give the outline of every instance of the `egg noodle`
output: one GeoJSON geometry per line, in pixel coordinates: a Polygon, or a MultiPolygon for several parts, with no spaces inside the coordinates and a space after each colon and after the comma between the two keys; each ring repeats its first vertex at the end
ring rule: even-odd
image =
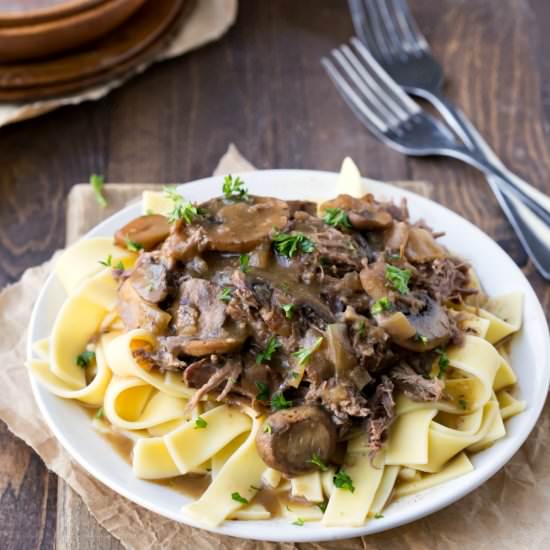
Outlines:
{"type": "MultiPolygon", "coordinates": [[[[27,364],[30,371],[52,394],[98,409],[94,423],[133,438],[132,466],[135,477],[146,480],[161,480],[189,474],[210,474],[211,482],[201,497],[184,507],[181,513],[207,526],[216,526],[227,520],[268,520],[271,512],[255,496],[263,486],[295,498],[281,511],[291,522],[318,521],[325,526],[362,526],[370,517],[380,517],[389,500],[422,491],[474,470],[467,454],[484,449],[506,435],[504,420],[524,410],[526,403],[516,400],[508,390],[517,382],[502,342],[521,328],[522,295],[514,293],[488,300],[481,309],[469,304],[462,307],[461,329],[467,332],[462,345],[447,347],[448,366],[445,383],[446,399],[435,402],[415,402],[400,394],[396,400],[396,417],[383,450],[373,458],[365,435],[349,440],[344,461],[346,474],[353,480],[353,491],[334,485],[335,468],[328,467],[289,480],[264,464],[256,448],[255,437],[266,419],[250,407],[238,408],[218,403],[206,395],[191,412],[186,406],[197,390],[185,386],[180,373],[154,371],[134,357],[136,347],[155,346],[156,336],[141,329],[126,332],[115,311],[117,284],[110,268],[99,263],[107,257],[129,270],[137,259],[137,254],[114,246],[111,238],[93,238],[81,241],[66,251],[56,265],[55,272],[68,297],[57,315],[50,337],[34,344],[36,357],[27,364]],[[79,365],[74,361],[85,350],[95,353],[95,360],[79,365]]],[[[353,164],[346,160],[336,192],[359,196],[363,194],[359,175],[353,164]]],[[[144,210],[164,214],[169,206],[160,194],[145,192],[144,210]]],[[[436,360],[432,375],[437,376],[439,369],[436,360]]]]}

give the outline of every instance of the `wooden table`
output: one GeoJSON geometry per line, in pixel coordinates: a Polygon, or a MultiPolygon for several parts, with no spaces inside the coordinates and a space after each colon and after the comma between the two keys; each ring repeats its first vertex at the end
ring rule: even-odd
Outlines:
{"type": "MultiPolygon", "coordinates": [[[[258,168],[313,168],[337,171],[343,156],[352,155],[365,175],[385,180],[420,179],[435,182],[435,198],[482,228],[509,253],[526,274],[549,312],[550,290],[527,259],[479,172],[451,160],[413,160],[387,149],[363,129],[340,99],[318,63],[319,57],[353,33],[344,0],[284,0],[270,1],[242,0],[237,24],[222,40],[182,58],[158,65],[99,102],[64,108],[43,117],[0,130],[0,287],[17,279],[26,268],[45,260],[64,243],[65,200],[70,187],[94,172],[104,174],[109,182],[180,182],[209,175],[231,140],[258,168]]],[[[449,76],[448,93],[476,124],[506,163],[541,189],[550,192],[550,150],[548,139],[550,116],[550,2],[544,0],[410,0],[421,27],[449,76]]],[[[95,523],[74,494],[46,470],[40,459],[0,423],[0,548],[18,550],[57,548],[74,550],[120,548],[120,544],[95,523]]]]}

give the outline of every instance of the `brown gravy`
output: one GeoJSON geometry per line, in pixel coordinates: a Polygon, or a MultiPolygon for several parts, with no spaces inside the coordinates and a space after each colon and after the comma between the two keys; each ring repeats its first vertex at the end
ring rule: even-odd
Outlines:
{"type": "Polygon", "coordinates": [[[190,498],[197,499],[201,497],[211,483],[211,475],[192,474],[188,474],[176,477],[160,480],[156,480],[151,482],[171,489],[190,498]]]}

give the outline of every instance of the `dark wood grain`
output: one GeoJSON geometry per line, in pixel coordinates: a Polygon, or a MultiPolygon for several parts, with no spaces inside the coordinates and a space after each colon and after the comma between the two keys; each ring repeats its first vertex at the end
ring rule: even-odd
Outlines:
{"type": "MultiPolygon", "coordinates": [[[[529,278],[546,310],[550,311],[550,289],[528,261],[479,173],[456,162],[445,160],[410,160],[386,148],[366,133],[334,91],[317,61],[321,55],[353,33],[345,2],[311,0],[266,2],[242,0],[237,24],[224,39],[179,59],[155,67],[99,102],[65,108],[40,118],[0,130],[0,286],[16,280],[26,267],[41,262],[64,243],[65,200],[70,187],[93,172],[103,173],[109,181],[178,182],[209,175],[231,140],[258,167],[287,167],[337,170],[344,155],[353,156],[366,176],[389,180],[414,178],[435,182],[436,199],[481,227],[507,250],[529,278]]],[[[414,11],[448,77],[447,93],[466,112],[507,164],[541,189],[550,192],[550,149],[547,142],[550,117],[550,9],[546,0],[410,0],[414,11]]],[[[0,548],[52,548],[55,538],[55,480],[28,449],[5,431],[0,431],[0,548]]],[[[62,547],[63,533],[57,533],[58,546],[62,547]]]]}

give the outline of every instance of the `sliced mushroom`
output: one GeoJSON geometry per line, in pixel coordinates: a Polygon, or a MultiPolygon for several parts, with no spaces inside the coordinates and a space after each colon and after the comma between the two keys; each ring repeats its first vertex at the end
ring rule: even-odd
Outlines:
{"type": "Polygon", "coordinates": [[[388,230],[384,232],[384,248],[394,251],[399,251],[400,255],[402,255],[405,249],[409,236],[409,225],[404,222],[395,222],[388,230]]]}
{"type": "Polygon", "coordinates": [[[126,249],[129,241],[139,245],[147,251],[154,249],[156,246],[167,238],[170,232],[170,226],[166,217],[161,215],[154,214],[152,215],[145,215],[135,218],[116,232],[115,237],[115,244],[126,249]]]}
{"type": "Polygon", "coordinates": [[[360,230],[381,230],[390,227],[393,221],[392,215],[376,202],[372,194],[368,194],[359,199],[346,194],[342,194],[332,200],[324,202],[320,207],[320,211],[323,212],[328,208],[339,208],[346,211],[350,221],[354,228],[360,230]]]}
{"type": "Polygon", "coordinates": [[[334,365],[335,373],[338,378],[348,377],[351,371],[357,364],[356,358],[348,336],[347,326],[344,322],[327,325],[326,333],[326,337],[328,345],[328,353],[334,365]]]}
{"type": "Polygon", "coordinates": [[[318,469],[311,461],[315,454],[324,463],[330,461],[335,449],[337,436],[336,429],[327,412],[316,406],[304,405],[278,411],[267,417],[266,424],[270,428],[259,431],[256,440],[256,446],[261,457],[268,466],[281,472],[289,477],[297,476],[318,469]]]}
{"type": "Polygon", "coordinates": [[[388,314],[382,314],[377,317],[378,325],[384,329],[394,340],[405,340],[415,336],[416,334],[416,330],[407,317],[401,312],[396,312],[388,314]]]}
{"type": "Polygon", "coordinates": [[[360,273],[360,278],[363,288],[373,301],[379,300],[388,294],[388,288],[386,287],[385,272],[386,267],[383,261],[380,260],[363,268],[360,273]]]}
{"type": "Polygon", "coordinates": [[[130,282],[138,294],[145,300],[149,302],[156,303],[160,302],[166,298],[167,294],[167,270],[165,266],[157,261],[149,252],[141,255],[129,277],[130,282]]]}
{"type": "Polygon", "coordinates": [[[268,237],[273,229],[282,229],[287,223],[289,210],[286,203],[275,198],[259,197],[251,197],[249,201],[229,203],[220,198],[212,199],[201,206],[207,213],[203,224],[208,240],[208,248],[219,251],[232,252],[248,252],[254,249],[263,240],[268,237]]]}
{"type": "Polygon", "coordinates": [[[222,354],[234,351],[241,347],[248,334],[246,327],[228,317],[226,313],[226,305],[220,298],[222,289],[219,285],[203,279],[193,278],[185,281],[180,285],[177,303],[174,309],[174,330],[180,338],[179,344],[182,353],[198,357],[216,353],[222,354]]]}
{"type": "Polygon", "coordinates": [[[428,230],[418,227],[410,227],[408,238],[405,249],[405,254],[408,260],[414,262],[423,263],[443,258],[446,256],[444,248],[438,244],[432,234],[428,230]]]}
{"type": "Polygon", "coordinates": [[[140,328],[155,334],[162,334],[166,329],[171,319],[171,315],[160,309],[158,306],[143,299],[133,286],[131,280],[127,279],[121,286],[118,291],[118,299],[116,309],[127,330],[131,330],[140,328]]]}

